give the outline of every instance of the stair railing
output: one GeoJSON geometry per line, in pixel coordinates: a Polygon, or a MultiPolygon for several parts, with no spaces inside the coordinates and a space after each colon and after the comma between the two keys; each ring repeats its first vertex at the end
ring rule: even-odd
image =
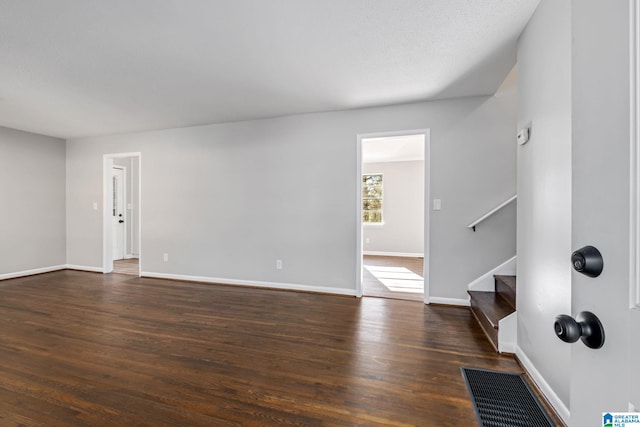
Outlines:
{"type": "Polygon", "coordinates": [[[516,194],[487,213],[479,218],[467,226],[475,232],[476,230],[476,226],[509,204],[517,199],[517,194],[516,194]]]}

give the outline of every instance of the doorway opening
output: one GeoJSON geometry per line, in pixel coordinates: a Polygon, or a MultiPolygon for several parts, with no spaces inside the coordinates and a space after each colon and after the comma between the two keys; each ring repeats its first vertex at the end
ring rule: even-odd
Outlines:
{"type": "Polygon", "coordinates": [[[103,161],[103,271],[107,273],[118,273],[135,275],[139,276],[141,271],[141,157],[140,153],[105,154],[103,161]]]}
{"type": "Polygon", "coordinates": [[[418,130],[392,133],[359,135],[357,172],[358,178],[358,217],[359,225],[357,235],[358,260],[357,295],[412,300],[428,303],[428,210],[425,205],[429,198],[429,130],[418,130]]]}

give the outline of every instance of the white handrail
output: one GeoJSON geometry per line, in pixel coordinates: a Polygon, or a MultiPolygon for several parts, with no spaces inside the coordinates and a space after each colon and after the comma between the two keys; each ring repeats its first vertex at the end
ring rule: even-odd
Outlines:
{"type": "Polygon", "coordinates": [[[472,229],[473,229],[474,233],[476,230],[476,226],[483,221],[498,211],[512,202],[517,199],[517,194],[516,194],[484,215],[467,226],[472,229]]]}

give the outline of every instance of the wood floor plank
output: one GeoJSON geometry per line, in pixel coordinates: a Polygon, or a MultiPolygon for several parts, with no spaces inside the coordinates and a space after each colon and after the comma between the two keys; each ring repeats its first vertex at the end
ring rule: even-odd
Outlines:
{"type": "Polygon", "coordinates": [[[67,270],[0,282],[0,425],[97,426],[124,425],[175,426],[268,426],[272,425],[311,426],[394,426],[437,425],[446,426],[476,425],[476,420],[459,367],[466,366],[522,372],[513,358],[495,354],[467,309],[429,306],[411,301],[346,297],[171,281],[113,274],[105,275],[67,270]]]}
{"type": "Polygon", "coordinates": [[[113,273],[125,274],[138,276],[140,271],[139,266],[139,258],[131,258],[127,259],[115,260],[113,262],[113,273]]]}

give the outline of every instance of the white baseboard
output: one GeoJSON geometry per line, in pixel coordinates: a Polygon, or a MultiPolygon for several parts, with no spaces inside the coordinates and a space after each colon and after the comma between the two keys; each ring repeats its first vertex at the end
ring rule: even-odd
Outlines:
{"type": "Polygon", "coordinates": [[[515,352],[516,356],[525,370],[558,414],[564,423],[568,425],[570,417],[570,411],[553,390],[520,347],[516,345],[516,350],[515,352]]]}
{"type": "Polygon", "coordinates": [[[176,280],[220,284],[266,288],[288,290],[322,293],[352,296],[356,297],[356,293],[354,289],[348,289],[328,287],[323,287],[297,284],[241,280],[209,277],[203,276],[195,276],[171,274],[148,272],[141,272],[139,276],[145,277],[176,280]]]}
{"type": "Polygon", "coordinates": [[[8,273],[0,274],[0,280],[4,280],[9,279],[21,277],[33,275],[45,273],[62,270],[67,269],[66,265],[59,265],[57,266],[53,266],[34,269],[17,272],[8,273]]]}
{"type": "Polygon", "coordinates": [[[467,289],[475,291],[495,291],[495,286],[494,275],[516,275],[516,265],[517,255],[508,260],[479,277],[468,284],[467,289]]]}
{"type": "Polygon", "coordinates": [[[68,264],[64,267],[67,269],[74,270],[91,272],[104,273],[104,269],[101,267],[94,267],[88,266],[74,265],[68,264]]]}
{"type": "Polygon", "coordinates": [[[469,299],[448,298],[440,297],[429,297],[428,303],[459,306],[463,306],[467,307],[471,305],[469,299]]]}
{"type": "Polygon", "coordinates": [[[363,251],[363,255],[378,256],[402,257],[421,258],[425,257],[423,253],[415,253],[395,252],[373,251],[363,251]]]}

